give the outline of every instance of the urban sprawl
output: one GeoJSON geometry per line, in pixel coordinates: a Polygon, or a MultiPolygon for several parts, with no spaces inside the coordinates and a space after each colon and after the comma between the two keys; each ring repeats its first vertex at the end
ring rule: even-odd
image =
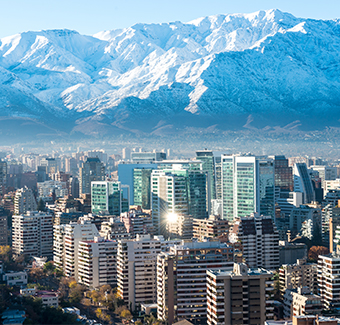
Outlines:
{"type": "Polygon", "coordinates": [[[220,325],[239,324],[335,325],[340,323],[340,177],[340,161],[323,157],[256,156],[251,154],[229,154],[204,149],[185,159],[176,157],[171,150],[145,152],[140,148],[124,148],[120,154],[110,155],[103,150],[78,151],[67,154],[15,153],[9,149],[0,152],[0,311],[2,324],[177,324],[181,325],[196,324],[220,325]]]}

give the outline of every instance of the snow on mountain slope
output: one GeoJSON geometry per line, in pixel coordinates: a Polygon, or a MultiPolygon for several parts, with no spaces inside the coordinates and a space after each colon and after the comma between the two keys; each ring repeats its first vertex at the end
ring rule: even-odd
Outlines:
{"type": "Polygon", "coordinates": [[[85,36],[71,30],[52,30],[17,34],[0,40],[0,83],[3,87],[0,100],[0,111],[10,115],[10,104],[15,98],[24,102],[23,98],[27,96],[29,114],[39,116],[46,112],[78,119],[105,116],[114,124],[121,125],[136,118],[151,116],[155,119],[178,114],[205,116],[234,116],[263,115],[275,117],[279,114],[294,115],[294,117],[331,113],[340,118],[339,105],[340,86],[339,82],[340,68],[340,22],[296,18],[290,14],[275,9],[247,14],[219,15],[200,18],[187,23],[177,22],[158,24],[137,24],[125,29],[101,32],[91,36],[85,36]]]}

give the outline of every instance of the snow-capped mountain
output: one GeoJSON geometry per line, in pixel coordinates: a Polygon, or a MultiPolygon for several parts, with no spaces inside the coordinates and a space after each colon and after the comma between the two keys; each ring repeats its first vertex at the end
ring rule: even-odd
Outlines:
{"type": "Polygon", "coordinates": [[[221,128],[283,126],[299,119],[304,128],[329,125],[338,126],[340,115],[340,28],[338,19],[326,21],[298,18],[278,10],[270,10],[246,14],[220,15],[200,18],[187,23],[177,22],[158,24],[138,24],[125,29],[101,32],[92,36],[86,36],[70,30],[52,30],[22,33],[0,39],[0,116],[35,119],[59,130],[59,124],[66,120],[71,129],[85,133],[112,132],[118,130],[157,132],[173,127],[174,130],[185,126],[204,127],[217,124],[221,128]]]}

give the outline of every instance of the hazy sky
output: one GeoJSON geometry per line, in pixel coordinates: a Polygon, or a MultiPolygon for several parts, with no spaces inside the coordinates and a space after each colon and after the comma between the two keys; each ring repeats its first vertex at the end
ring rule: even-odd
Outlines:
{"type": "Polygon", "coordinates": [[[323,19],[331,19],[340,17],[340,0],[209,0],[87,0],[0,0],[0,38],[29,30],[53,29],[66,28],[76,30],[83,34],[93,34],[100,31],[128,27],[139,22],[149,23],[168,22],[178,20],[184,22],[203,16],[226,13],[248,13],[263,9],[277,8],[291,13],[299,17],[323,19]]]}

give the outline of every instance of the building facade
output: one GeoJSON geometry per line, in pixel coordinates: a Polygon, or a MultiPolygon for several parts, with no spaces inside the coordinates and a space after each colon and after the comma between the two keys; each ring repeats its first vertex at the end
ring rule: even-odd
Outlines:
{"type": "Polygon", "coordinates": [[[206,324],[207,311],[206,298],[206,271],[209,269],[232,269],[233,265],[233,247],[219,242],[210,242],[184,242],[180,245],[175,246],[170,248],[170,251],[158,255],[157,262],[157,293],[158,319],[165,321],[171,324],[176,320],[186,319],[195,323],[206,324]]]}
{"type": "Polygon", "coordinates": [[[238,242],[242,245],[244,261],[249,267],[254,268],[276,269],[280,266],[279,261],[279,235],[275,225],[271,217],[269,216],[262,216],[254,215],[250,217],[243,217],[235,221],[232,229],[229,235],[230,242],[234,243],[238,242]]]}
{"type": "Polygon", "coordinates": [[[29,211],[25,214],[17,215],[12,216],[12,243],[13,253],[18,256],[18,255],[23,254],[29,256],[45,257],[53,259],[53,232],[52,215],[47,213],[34,211],[29,211]]]}
{"type": "Polygon", "coordinates": [[[105,179],[105,167],[103,163],[102,164],[99,158],[87,158],[87,160],[86,161],[82,163],[82,165],[79,169],[79,189],[80,194],[90,194],[91,192],[91,182],[98,181],[104,181],[105,179]]]}
{"type": "Polygon", "coordinates": [[[223,219],[233,220],[239,217],[247,216],[255,212],[262,214],[271,216],[274,221],[275,215],[275,199],[274,190],[275,186],[274,169],[274,164],[273,160],[259,157],[251,156],[222,155],[222,193],[223,215],[223,219]]]}
{"type": "Polygon", "coordinates": [[[274,317],[272,295],[273,283],[271,279],[272,273],[264,269],[250,269],[244,264],[235,264],[234,269],[230,271],[215,270],[207,270],[207,325],[213,325],[224,324],[228,325],[239,324],[264,324],[265,321],[274,317]]]}

